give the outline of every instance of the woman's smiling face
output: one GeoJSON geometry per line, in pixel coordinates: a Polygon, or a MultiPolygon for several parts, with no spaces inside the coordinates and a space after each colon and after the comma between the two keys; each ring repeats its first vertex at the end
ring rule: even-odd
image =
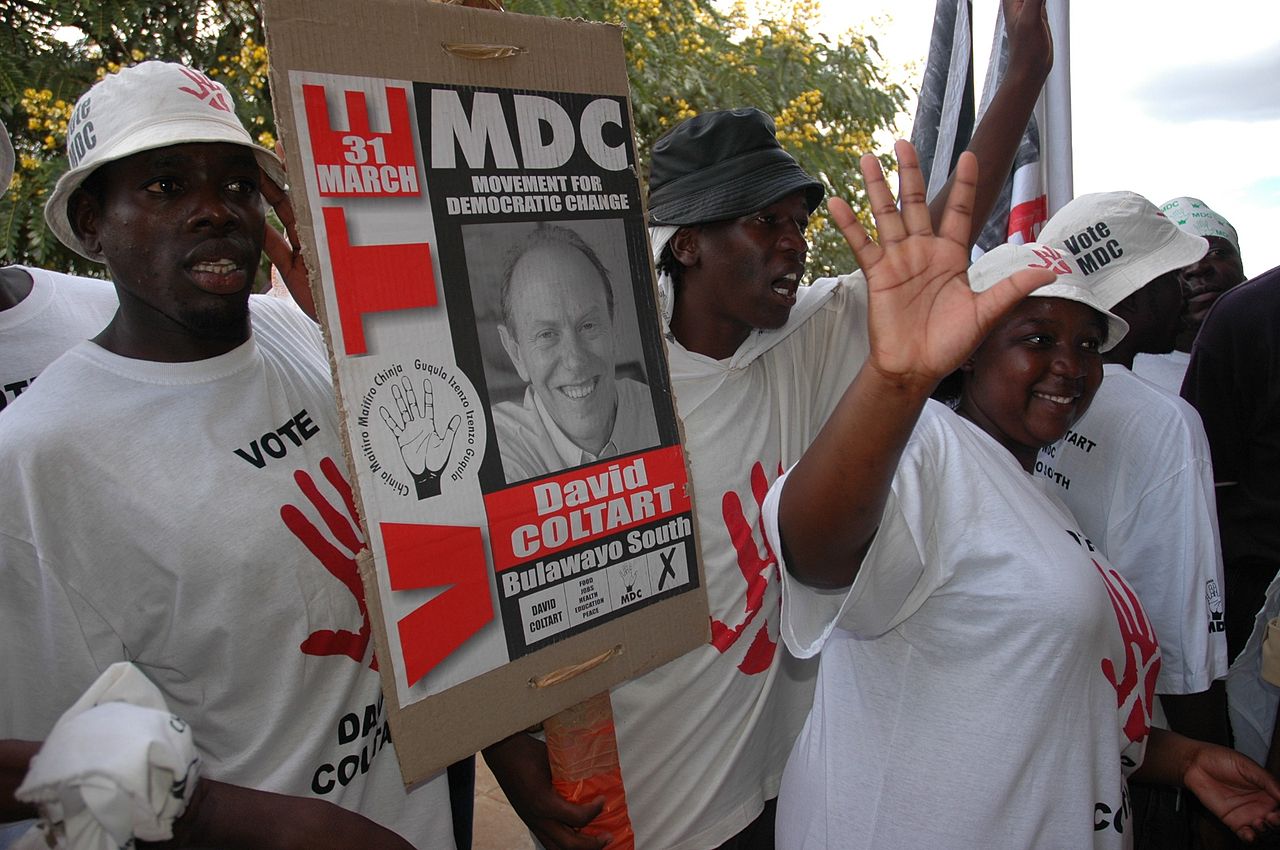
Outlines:
{"type": "Polygon", "coordinates": [[[1060,439],[1086,410],[1103,378],[1101,349],[1108,329],[1104,315],[1083,303],[1059,298],[1027,297],[995,327],[963,366],[963,387],[958,410],[1008,449],[1025,469],[1031,470],[1040,449],[1060,439]]]}

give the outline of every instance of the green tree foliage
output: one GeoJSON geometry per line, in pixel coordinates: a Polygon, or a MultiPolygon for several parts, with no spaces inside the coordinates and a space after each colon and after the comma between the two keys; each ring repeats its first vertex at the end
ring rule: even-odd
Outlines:
{"type": "MultiPolygon", "coordinates": [[[[865,207],[856,158],[874,148],[873,133],[891,128],[906,94],[887,78],[874,40],[854,33],[837,38],[813,34],[820,0],[771,0],[749,13],[742,0],[723,11],[707,0],[506,0],[511,12],[622,22],[631,80],[638,144],[642,161],[656,139],[682,119],[709,109],[754,105],[775,116],[781,141],[809,171],[859,209],[865,207]]],[[[238,99],[240,116],[264,144],[274,144],[274,127],[266,78],[266,48],[260,11],[252,0],[119,0],[115,2],[0,0],[0,18],[17,26],[0,28],[0,118],[12,133],[19,160],[14,183],[0,203],[0,259],[86,273],[102,270],[62,247],[43,226],[42,207],[62,167],[66,122],[75,98],[96,79],[124,65],[151,58],[184,61],[222,80],[238,99]]],[[[849,251],[820,208],[810,229],[810,269],[814,274],[840,272],[853,266],[849,251]]]]}
{"type": "Polygon", "coordinates": [[[66,125],[76,98],[103,75],[148,58],[182,61],[223,80],[236,97],[241,119],[258,133],[261,142],[274,145],[272,114],[266,80],[267,61],[260,11],[252,0],[200,0],[97,2],[82,0],[0,0],[0,19],[11,25],[0,28],[0,117],[11,134],[18,162],[13,182],[0,202],[0,259],[81,273],[104,274],[102,266],[85,260],[61,245],[43,223],[43,205],[65,165],[64,152],[66,125]]]}
{"type": "MultiPolygon", "coordinates": [[[[506,9],[520,13],[582,18],[622,23],[630,74],[638,146],[643,163],[655,140],[681,120],[707,110],[754,105],[775,117],[781,143],[832,191],[849,200],[855,209],[866,210],[857,158],[875,150],[874,133],[892,129],[895,116],[905,103],[906,93],[888,78],[874,38],[854,33],[835,38],[815,33],[821,0],[769,0],[749,10],[742,0],[723,12],[707,0],[507,0],[506,9]]],[[[850,251],[820,207],[810,224],[810,274],[837,274],[854,267],[850,251]]],[[[887,169],[891,158],[882,158],[887,169]]]]}

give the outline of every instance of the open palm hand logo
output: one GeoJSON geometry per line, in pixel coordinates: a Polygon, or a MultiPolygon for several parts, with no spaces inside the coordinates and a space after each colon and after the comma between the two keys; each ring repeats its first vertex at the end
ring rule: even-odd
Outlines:
{"type": "MultiPolygon", "coordinates": [[[[754,525],[746,519],[741,500],[737,493],[731,490],[725,493],[722,500],[722,515],[737,556],[738,567],[746,584],[745,607],[739,622],[733,627],[713,617],[711,622],[712,646],[722,653],[726,653],[745,635],[759,613],[765,608],[774,613],[776,624],[781,610],[780,577],[777,559],[765,535],[760,513],[769,485],[761,463],[756,462],[751,469],[750,482],[757,509],[757,519],[754,525]]],[[[776,652],[777,641],[769,635],[769,618],[767,613],[755,630],[745,655],[737,666],[740,671],[748,675],[759,674],[769,669],[776,652]]]]}
{"type": "Polygon", "coordinates": [[[1116,690],[1118,708],[1125,719],[1124,728],[1126,735],[1131,742],[1141,741],[1149,732],[1155,688],[1160,666],[1160,660],[1154,628],[1134,593],[1115,570],[1106,571],[1096,561],[1092,561],[1103,579],[1116,615],[1125,649],[1124,669],[1118,672],[1111,658],[1104,658],[1101,662],[1102,671],[1116,690]]]}
{"type": "MultiPolygon", "coordinates": [[[[363,663],[371,636],[371,624],[356,557],[365,544],[358,524],[352,489],[331,458],[325,457],[320,464],[322,474],[342,500],[342,510],[334,506],[320,491],[311,475],[304,470],[295,471],[294,477],[299,489],[319,514],[323,522],[339,545],[335,545],[321,533],[300,509],[288,503],[280,508],[280,515],[284,523],[334,578],[338,579],[355,598],[362,621],[358,631],[331,629],[313,631],[299,646],[304,654],[319,656],[345,655],[358,663],[363,663]]],[[[370,655],[370,668],[378,669],[376,655],[370,655]]]]}

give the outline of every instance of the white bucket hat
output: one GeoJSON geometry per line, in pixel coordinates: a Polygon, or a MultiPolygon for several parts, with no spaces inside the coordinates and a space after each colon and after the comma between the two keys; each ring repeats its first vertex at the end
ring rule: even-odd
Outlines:
{"type": "Polygon", "coordinates": [[[0,122],[0,197],[6,192],[11,181],[15,165],[15,155],[7,129],[4,125],[0,122]]]}
{"type": "Polygon", "coordinates": [[[968,269],[970,288],[975,292],[985,291],[1016,272],[1029,268],[1049,269],[1059,275],[1056,280],[1031,292],[1029,297],[1061,298],[1085,304],[1103,315],[1107,323],[1107,337],[1100,350],[1104,352],[1110,350],[1127,334],[1129,327],[1125,321],[1109,311],[1099,298],[1091,283],[1071,267],[1065,255],[1055,246],[1039,243],[1026,243],[1021,245],[1003,244],[986,253],[968,269]]]}
{"type": "Polygon", "coordinates": [[[68,199],[93,171],[104,164],[148,150],[184,143],[221,142],[250,147],[263,171],[280,186],[285,187],[284,168],[275,154],[255,144],[236,116],[234,102],[226,87],[203,74],[178,64],[148,61],[105,77],[86,92],[77,103],[67,128],[67,151],[70,169],[60,178],[45,207],[45,221],[62,242],[80,254],[95,261],[103,259],[89,252],[75,235],[68,218],[68,199]]]}
{"type": "Polygon", "coordinates": [[[1208,242],[1181,230],[1147,199],[1133,192],[1117,191],[1080,195],[1053,215],[1039,234],[1039,242],[1052,245],[1063,253],[1069,266],[1095,294],[1101,304],[1109,309],[1162,274],[1191,265],[1207,253],[1208,242]]]}

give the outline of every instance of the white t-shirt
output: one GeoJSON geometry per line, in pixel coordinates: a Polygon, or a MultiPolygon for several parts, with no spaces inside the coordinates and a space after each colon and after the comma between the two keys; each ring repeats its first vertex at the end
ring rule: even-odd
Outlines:
{"type": "Polygon", "coordinates": [[[21,403],[0,418],[0,637],[0,737],[41,740],[64,709],[114,660],[131,660],[161,689],[172,711],[192,724],[208,777],[253,788],[328,800],[385,824],[425,850],[453,846],[447,787],[443,774],[406,796],[389,736],[379,680],[371,665],[370,625],[353,556],[361,544],[347,482],[328,363],[318,327],[295,308],[274,298],[252,298],[253,338],[225,355],[190,363],[160,363],[119,357],[85,341],[48,368],[21,403]]]}
{"type": "Polygon", "coordinates": [[[795,660],[778,643],[780,590],[777,560],[765,544],[759,510],[769,483],[806,450],[866,356],[866,285],[860,275],[840,280],[824,279],[802,289],[787,326],[776,331],[755,331],[732,358],[720,362],[688,351],[669,339],[668,354],[693,482],[700,541],[712,619],[712,642],[612,691],[622,771],[637,847],[670,850],[704,850],[718,846],[751,823],[776,793],[785,758],[811,704],[815,664],[795,660]]]}
{"type": "Polygon", "coordinates": [[[1174,351],[1166,354],[1155,354],[1139,353],[1135,357],[1132,371],[1140,377],[1178,396],[1189,365],[1190,354],[1186,352],[1174,351]]]}
{"type": "MultiPolygon", "coordinates": [[[[778,848],[1074,848],[1119,848],[1131,844],[1125,776],[1142,761],[1160,653],[1136,597],[1098,551],[1091,551],[1067,511],[992,438],[939,403],[928,403],[905,449],[877,535],[853,585],[844,592],[817,592],[785,574],[783,635],[790,650],[804,656],[822,653],[814,708],[789,758],[778,802],[778,848]]],[[[771,542],[777,550],[777,503],[785,478],[773,486],[765,510],[771,542]]]]}
{"type": "Polygon", "coordinates": [[[16,266],[32,278],[32,290],[25,299],[7,310],[0,310],[0,412],[15,401],[50,363],[75,344],[98,334],[109,322],[116,310],[117,298],[113,285],[109,281],[67,275],[36,268],[16,266]]]}
{"type": "Polygon", "coordinates": [[[1120,364],[1105,364],[1103,383],[1086,413],[1060,442],[1041,451],[1035,470],[1055,485],[1055,491],[1087,534],[1138,593],[1161,639],[1162,665],[1156,692],[1163,694],[1189,694],[1206,690],[1212,681],[1225,675],[1228,667],[1222,591],[1223,571],[1209,446],[1198,413],[1181,398],[1149,383],[1120,364]]]}

